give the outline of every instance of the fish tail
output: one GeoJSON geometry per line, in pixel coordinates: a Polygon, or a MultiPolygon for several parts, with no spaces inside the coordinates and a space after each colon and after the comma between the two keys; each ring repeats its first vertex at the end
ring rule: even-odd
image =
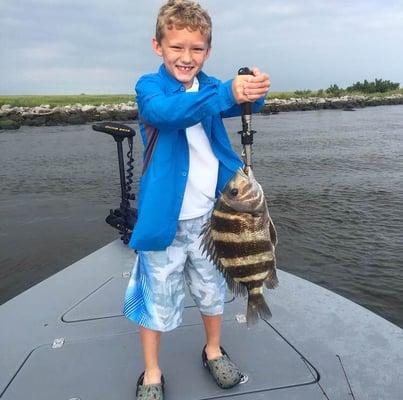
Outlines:
{"type": "Polygon", "coordinates": [[[253,294],[249,293],[248,297],[247,314],[246,313],[247,325],[249,326],[256,323],[259,317],[264,320],[271,318],[272,314],[264,298],[263,294],[259,293],[257,294],[253,294]]]}
{"type": "Polygon", "coordinates": [[[275,269],[274,271],[270,272],[267,278],[264,283],[267,289],[272,289],[276,288],[279,284],[279,283],[275,269]]]}

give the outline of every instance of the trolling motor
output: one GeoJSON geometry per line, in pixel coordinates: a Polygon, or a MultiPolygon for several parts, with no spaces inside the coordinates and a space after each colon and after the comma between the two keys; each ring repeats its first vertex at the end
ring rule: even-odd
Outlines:
{"type": "MultiPolygon", "coordinates": [[[[252,102],[246,102],[241,104],[241,109],[242,131],[237,132],[241,135],[241,142],[243,146],[242,158],[243,158],[245,165],[247,171],[252,165],[252,153],[253,135],[257,132],[251,129],[252,115],[252,102]]],[[[239,68],[238,75],[253,75],[252,71],[247,67],[239,68]]]]}
{"type": "Polygon", "coordinates": [[[134,160],[133,155],[133,138],[136,133],[134,129],[122,124],[110,122],[105,122],[96,124],[91,127],[96,131],[103,132],[111,135],[117,144],[121,191],[121,201],[119,209],[110,209],[110,212],[105,221],[110,225],[118,230],[121,236],[121,240],[126,244],[129,242],[133,228],[137,220],[137,209],[130,207],[130,201],[135,201],[135,195],[131,191],[131,185],[133,182],[133,164],[134,160]],[[125,177],[123,154],[123,148],[122,143],[126,137],[128,141],[129,151],[127,154],[128,159],[127,166],[127,177],[125,177]]]}

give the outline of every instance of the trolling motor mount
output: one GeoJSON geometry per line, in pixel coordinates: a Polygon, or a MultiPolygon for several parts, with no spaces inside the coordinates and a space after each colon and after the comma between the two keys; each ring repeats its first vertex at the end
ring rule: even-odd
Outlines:
{"type": "Polygon", "coordinates": [[[131,192],[133,180],[133,164],[134,160],[133,155],[133,138],[136,134],[135,130],[125,125],[113,122],[104,122],[92,125],[93,130],[110,134],[114,139],[117,144],[121,191],[121,200],[120,207],[116,209],[110,209],[110,212],[105,221],[110,225],[118,230],[121,236],[121,240],[126,244],[128,244],[135,224],[137,220],[137,209],[130,207],[130,201],[135,201],[135,195],[131,192]],[[122,141],[127,138],[129,146],[129,151],[127,154],[128,159],[126,172],[128,176],[125,176],[122,141]]]}

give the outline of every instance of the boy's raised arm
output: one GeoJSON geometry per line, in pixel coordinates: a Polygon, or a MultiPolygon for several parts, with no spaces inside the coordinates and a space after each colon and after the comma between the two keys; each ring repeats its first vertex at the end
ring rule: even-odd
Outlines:
{"type": "Polygon", "coordinates": [[[232,80],[223,83],[218,81],[207,85],[197,92],[181,93],[167,95],[152,76],[143,76],[136,85],[137,101],[141,117],[149,124],[159,129],[163,128],[167,129],[185,129],[198,123],[204,118],[211,115],[218,114],[229,109],[236,104],[232,89],[232,80]]]}
{"type": "Polygon", "coordinates": [[[220,114],[223,118],[239,116],[241,112],[241,110],[238,104],[245,102],[252,102],[252,112],[258,112],[264,104],[265,97],[270,87],[270,81],[269,77],[266,73],[262,73],[257,67],[252,67],[252,75],[239,75],[235,77],[232,84],[232,88],[236,101],[237,105],[236,105],[220,114]]]}

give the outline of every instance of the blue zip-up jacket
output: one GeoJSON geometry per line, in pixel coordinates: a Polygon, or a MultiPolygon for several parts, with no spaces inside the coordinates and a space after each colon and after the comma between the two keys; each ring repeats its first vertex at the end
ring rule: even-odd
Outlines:
{"type": "MultiPolygon", "coordinates": [[[[141,135],[146,149],[153,132],[158,131],[157,139],[149,162],[140,180],[138,203],[138,219],[129,243],[130,247],[137,250],[163,250],[171,244],[175,236],[184,195],[189,167],[189,153],[185,129],[201,122],[213,151],[219,162],[218,180],[216,190],[216,197],[222,191],[226,184],[243,163],[232,149],[222,118],[227,117],[239,116],[241,112],[240,107],[236,102],[232,92],[232,80],[224,83],[201,72],[197,76],[199,83],[199,91],[186,93],[184,85],[169,74],[163,64],[157,73],[144,75],[137,83],[136,88],[141,135]]],[[[253,111],[258,111],[264,103],[263,98],[254,103],[253,111]]]]}

